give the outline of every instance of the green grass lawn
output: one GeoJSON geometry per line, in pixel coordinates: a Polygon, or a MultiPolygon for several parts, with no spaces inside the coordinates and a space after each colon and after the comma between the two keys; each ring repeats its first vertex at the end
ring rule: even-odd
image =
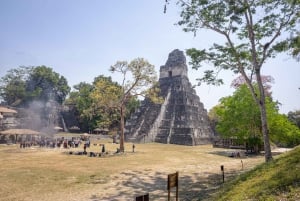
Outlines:
{"type": "Polygon", "coordinates": [[[259,165],[254,169],[248,172],[241,175],[237,178],[223,185],[223,186],[217,194],[210,200],[222,201],[229,200],[233,201],[248,200],[258,200],[265,201],[282,200],[295,201],[300,200],[300,147],[298,147],[293,150],[287,153],[282,154],[270,163],[266,163],[259,165]]]}

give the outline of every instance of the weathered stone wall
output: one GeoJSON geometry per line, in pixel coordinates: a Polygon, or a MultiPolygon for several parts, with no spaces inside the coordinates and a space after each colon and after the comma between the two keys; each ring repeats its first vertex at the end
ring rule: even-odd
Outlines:
{"type": "Polygon", "coordinates": [[[169,144],[194,145],[205,144],[210,143],[213,136],[213,133],[208,120],[207,112],[204,107],[188,79],[187,70],[186,59],[182,51],[175,50],[169,54],[169,57],[165,65],[160,67],[160,77],[159,82],[161,91],[160,96],[164,98],[164,104],[156,104],[152,103],[148,100],[144,100],[140,108],[126,123],[125,132],[125,136],[127,140],[137,142],[148,142],[152,141],[169,144]]]}

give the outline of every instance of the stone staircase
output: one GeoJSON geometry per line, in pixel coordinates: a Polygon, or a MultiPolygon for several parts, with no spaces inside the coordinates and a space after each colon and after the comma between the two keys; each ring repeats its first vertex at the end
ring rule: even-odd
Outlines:
{"type": "Polygon", "coordinates": [[[145,140],[150,141],[149,131],[157,118],[158,114],[159,114],[161,105],[152,103],[150,100],[147,100],[143,101],[141,106],[138,111],[136,111],[132,117],[126,122],[125,129],[125,139],[128,141],[135,142],[145,140]]]}

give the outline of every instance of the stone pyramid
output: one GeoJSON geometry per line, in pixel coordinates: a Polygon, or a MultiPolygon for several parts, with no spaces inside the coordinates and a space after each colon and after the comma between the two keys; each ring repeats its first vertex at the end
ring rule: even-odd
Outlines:
{"type": "Polygon", "coordinates": [[[161,93],[160,91],[160,96],[164,98],[164,102],[161,104],[153,104],[150,100],[146,99],[142,101],[141,105],[135,113],[127,121],[125,127],[125,140],[133,142],[156,142],[169,144],[190,145],[198,145],[211,143],[213,133],[208,120],[207,112],[204,107],[188,79],[188,70],[185,57],[183,51],[176,49],[170,53],[166,64],[160,67],[160,75],[159,82],[161,93]]]}

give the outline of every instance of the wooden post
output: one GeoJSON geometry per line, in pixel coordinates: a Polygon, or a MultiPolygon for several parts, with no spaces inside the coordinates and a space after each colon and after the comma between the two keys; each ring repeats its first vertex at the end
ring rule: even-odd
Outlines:
{"type": "Polygon", "coordinates": [[[243,161],[241,159],[242,171],[244,168],[243,161]]]}
{"type": "Polygon", "coordinates": [[[176,187],[176,201],[178,201],[178,172],[171,174],[168,175],[168,187],[167,185],[168,191],[168,201],[170,201],[170,192],[172,187],[176,187]]]}
{"type": "Polygon", "coordinates": [[[224,169],[224,165],[221,165],[222,179],[224,184],[225,178],[224,169]]]}

